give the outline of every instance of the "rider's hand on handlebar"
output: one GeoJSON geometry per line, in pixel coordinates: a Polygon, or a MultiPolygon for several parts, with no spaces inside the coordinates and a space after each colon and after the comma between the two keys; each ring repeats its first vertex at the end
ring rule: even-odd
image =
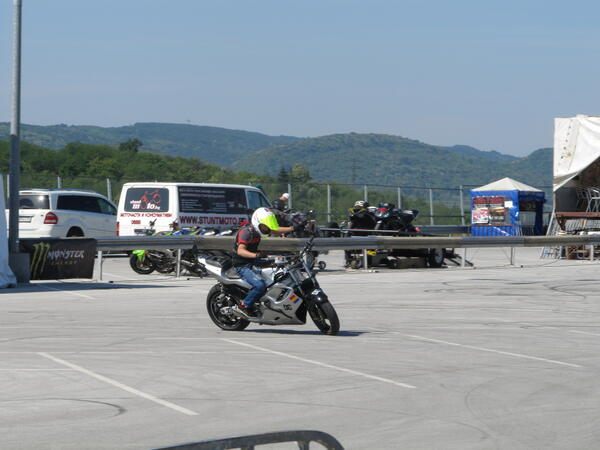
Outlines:
{"type": "Polygon", "coordinates": [[[306,225],[306,222],[302,223],[295,224],[293,227],[294,231],[294,232],[298,232],[303,231],[306,225]]]}

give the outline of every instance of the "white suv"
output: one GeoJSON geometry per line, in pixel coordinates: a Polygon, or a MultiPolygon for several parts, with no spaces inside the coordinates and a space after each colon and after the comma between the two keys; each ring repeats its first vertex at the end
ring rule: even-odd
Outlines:
{"type": "Polygon", "coordinates": [[[69,189],[32,189],[30,190],[21,190],[19,194],[19,237],[24,238],[59,237],[107,237],[116,235],[116,206],[102,195],[92,191],[69,189]]]}

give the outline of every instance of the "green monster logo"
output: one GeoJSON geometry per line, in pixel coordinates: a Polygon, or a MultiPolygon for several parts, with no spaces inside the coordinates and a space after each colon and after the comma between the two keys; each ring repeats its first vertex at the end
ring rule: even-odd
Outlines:
{"type": "Polygon", "coordinates": [[[50,244],[48,243],[41,242],[34,244],[33,243],[34,251],[31,263],[30,272],[30,279],[36,279],[40,276],[44,269],[50,248],[50,244]]]}

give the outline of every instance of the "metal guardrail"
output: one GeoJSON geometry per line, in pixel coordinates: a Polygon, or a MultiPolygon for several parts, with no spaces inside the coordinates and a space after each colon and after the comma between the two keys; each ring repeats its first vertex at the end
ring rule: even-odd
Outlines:
{"type": "MultiPolygon", "coordinates": [[[[470,234],[470,226],[464,225],[418,225],[420,233],[443,234],[470,234]]],[[[346,232],[356,232],[380,235],[403,233],[396,230],[385,230],[363,229],[335,228],[320,227],[320,231],[341,233],[346,232]]]]}
{"type": "Polygon", "coordinates": [[[320,444],[328,450],[344,450],[343,446],[332,436],[324,432],[312,430],[298,430],[296,431],[287,431],[236,437],[185,444],[169,447],[163,447],[156,450],[220,450],[237,449],[252,450],[258,445],[266,445],[271,444],[296,442],[300,450],[308,450],[311,442],[315,442],[320,444]]]}
{"type": "MultiPolygon", "coordinates": [[[[600,245],[600,235],[581,235],[569,236],[544,236],[450,237],[416,236],[408,237],[394,237],[378,236],[339,238],[317,238],[314,242],[314,250],[347,250],[380,249],[459,248],[510,247],[526,247],[600,245]]],[[[199,248],[205,250],[233,250],[233,237],[165,236],[125,236],[110,238],[97,238],[97,251],[124,251],[136,249],[177,249],[190,248],[195,245],[199,248]]],[[[298,251],[302,249],[307,239],[287,238],[264,238],[261,243],[261,249],[268,251],[298,251]]]]}

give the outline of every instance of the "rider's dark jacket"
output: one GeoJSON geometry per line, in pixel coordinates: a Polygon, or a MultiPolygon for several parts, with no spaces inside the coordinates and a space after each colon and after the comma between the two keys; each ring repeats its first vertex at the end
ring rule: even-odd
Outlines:
{"type": "Polygon", "coordinates": [[[255,253],[258,251],[258,247],[261,241],[261,236],[259,232],[255,230],[251,224],[241,227],[235,237],[234,247],[233,266],[241,266],[249,264],[254,264],[257,258],[245,258],[237,254],[239,244],[245,244],[248,251],[255,253]]]}
{"type": "Polygon", "coordinates": [[[352,228],[365,229],[374,229],[376,222],[375,217],[365,208],[350,208],[349,213],[350,211],[349,217],[352,223],[352,228]]]}

